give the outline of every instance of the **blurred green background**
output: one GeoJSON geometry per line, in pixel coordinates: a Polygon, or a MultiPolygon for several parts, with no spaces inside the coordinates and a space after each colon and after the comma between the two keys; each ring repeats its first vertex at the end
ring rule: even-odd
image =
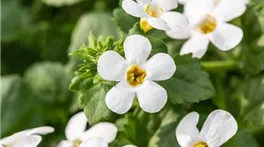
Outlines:
{"type": "MultiPolygon", "coordinates": [[[[97,37],[101,35],[108,35],[113,36],[118,39],[124,36],[136,21],[136,19],[120,20],[118,25],[124,27],[119,28],[113,20],[113,14],[121,14],[119,9],[112,11],[120,5],[119,0],[1,0],[1,10],[1,93],[1,137],[7,136],[19,131],[30,128],[46,125],[52,126],[56,129],[54,133],[45,137],[40,146],[55,146],[60,140],[64,139],[64,130],[68,120],[73,114],[79,111],[77,94],[68,90],[69,85],[76,69],[78,60],[67,55],[73,50],[78,49],[82,44],[87,42],[90,31],[97,37]]],[[[246,143],[250,141],[251,147],[264,146],[264,87],[263,83],[264,55],[264,37],[263,33],[264,27],[264,10],[259,3],[263,4],[263,0],[256,0],[242,17],[232,21],[243,29],[245,36],[243,41],[240,46],[224,56],[234,55],[239,54],[237,60],[240,66],[240,70],[234,70],[222,73],[207,68],[217,93],[215,98],[194,105],[189,111],[197,111],[207,115],[213,110],[219,108],[226,109],[233,114],[244,128],[237,137],[239,141],[235,139],[229,144],[239,146],[247,146],[246,143]],[[237,103],[237,107],[231,104],[237,103]],[[247,100],[248,96],[252,99],[247,100]],[[229,99],[224,99],[228,96],[229,99]]],[[[161,35],[159,38],[164,40],[169,50],[170,54],[174,54],[179,49],[183,41],[177,41],[169,39],[161,35]]],[[[216,53],[212,46],[202,61],[208,61],[212,59],[221,59],[221,53],[216,53]]],[[[160,133],[166,136],[172,129],[168,127],[160,133]]],[[[164,144],[160,143],[160,147],[169,147],[166,143],[171,142],[164,137],[164,144]]],[[[128,18],[120,15],[116,15],[115,19],[122,18],[128,18]]],[[[173,123],[174,129],[178,123],[173,123]]]]}

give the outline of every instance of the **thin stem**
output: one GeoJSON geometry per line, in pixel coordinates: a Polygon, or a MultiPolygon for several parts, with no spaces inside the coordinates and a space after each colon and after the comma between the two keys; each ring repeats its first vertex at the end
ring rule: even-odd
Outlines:
{"type": "Polygon", "coordinates": [[[205,70],[209,72],[213,72],[224,71],[233,69],[237,69],[238,67],[237,63],[235,61],[231,60],[228,60],[224,61],[214,61],[202,62],[202,64],[205,70]]]}

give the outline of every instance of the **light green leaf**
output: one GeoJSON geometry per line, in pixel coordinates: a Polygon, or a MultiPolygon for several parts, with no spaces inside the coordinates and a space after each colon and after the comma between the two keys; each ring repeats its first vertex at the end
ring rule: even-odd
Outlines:
{"type": "Polygon", "coordinates": [[[98,37],[102,35],[109,36],[113,36],[117,38],[119,37],[119,34],[120,32],[114,22],[112,21],[111,17],[112,16],[107,13],[100,12],[102,13],[96,12],[92,12],[94,13],[87,13],[81,16],[77,23],[77,24],[73,32],[71,39],[71,43],[69,48],[69,52],[73,52],[72,51],[81,47],[81,45],[88,42],[88,37],[90,32],[91,32],[96,36],[94,37],[98,37]]]}
{"type": "Polygon", "coordinates": [[[113,14],[114,20],[117,25],[121,28],[121,30],[127,33],[128,33],[128,31],[132,28],[135,23],[139,21],[139,19],[132,16],[128,14],[121,8],[116,8],[115,10],[114,8],[113,14]]]}
{"type": "Polygon", "coordinates": [[[202,67],[199,62],[199,59],[193,58],[192,59],[191,55],[187,55],[181,56],[178,55],[174,57],[174,60],[177,68],[175,73],[171,79],[164,81],[160,82],[161,85],[167,90],[169,101],[174,104],[182,103],[187,102],[197,102],[208,99],[214,96],[215,95],[215,91],[213,86],[209,78],[209,75],[202,68],[202,67]]]}
{"type": "Polygon", "coordinates": [[[57,7],[68,6],[76,4],[82,1],[85,1],[83,0],[42,0],[44,3],[48,5],[57,7]]]}

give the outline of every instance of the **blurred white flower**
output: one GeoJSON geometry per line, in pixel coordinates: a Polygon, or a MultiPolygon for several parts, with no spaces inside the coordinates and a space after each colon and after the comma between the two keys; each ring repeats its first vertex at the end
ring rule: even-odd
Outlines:
{"type": "MultiPolygon", "coordinates": [[[[189,1],[192,1],[190,0],[178,0],[179,3],[184,5],[186,3],[189,1]]],[[[250,2],[250,0],[240,0],[246,4],[249,4],[250,2]]],[[[216,4],[220,1],[222,0],[209,0],[212,1],[216,4]]]]}
{"type": "Polygon", "coordinates": [[[71,117],[66,127],[65,132],[65,133],[67,140],[64,140],[59,143],[57,147],[80,147],[83,142],[93,138],[95,137],[99,138],[107,143],[108,143],[112,142],[115,138],[117,133],[117,129],[116,126],[110,123],[105,122],[99,123],[90,128],[91,129],[86,130],[87,122],[88,122],[84,112],[80,112],[71,117]]]}
{"type": "Polygon", "coordinates": [[[0,145],[6,147],[35,147],[40,143],[42,139],[40,135],[43,135],[54,132],[54,128],[47,126],[42,126],[44,127],[39,127],[22,131],[14,134],[10,136],[3,138],[0,141],[0,145]]]}
{"type": "Polygon", "coordinates": [[[181,55],[184,54],[193,53],[193,57],[199,58],[203,57],[208,47],[210,41],[219,49],[223,51],[227,51],[233,48],[239,44],[243,37],[243,31],[239,27],[226,23],[231,20],[242,15],[245,11],[246,7],[245,3],[240,0],[218,0],[216,7],[214,1],[210,0],[189,0],[184,7],[184,12],[190,22],[190,25],[184,29],[172,28],[172,31],[167,31],[167,35],[175,39],[185,39],[190,38],[183,46],[180,53],[181,55]]]}
{"type": "MultiPolygon", "coordinates": [[[[99,137],[93,137],[89,139],[88,140],[83,142],[80,146],[81,147],[108,147],[108,143],[103,139],[99,137]]],[[[124,145],[126,146],[122,146],[125,147],[137,147],[133,145],[124,145]]]]}
{"type": "Polygon", "coordinates": [[[225,143],[227,141],[233,136],[237,133],[238,126],[236,121],[230,113],[223,110],[214,110],[208,117],[204,123],[204,124],[200,132],[196,126],[198,124],[199,118],[199,114],[195,112],[190,113],[183,118],[178,125],[177,129],[176,130],[176,136],[177,140],[181,147],[218,147],[225,143]]]}
{"type": "Polygon", "coordinates": [[[124,48],[125,56],[126,60],[121,56],[117,53],[113,51],[108,51],[102,54],[99,59],[97,69],[100,76],[104,79],[110,81],[118,81],[119,83],[111,89],[108,92],[106,96],[106,104],[109,109],[119,114],[123,114],[127,112],[132,105],[135,96],[137,96],[139,103],[140,107],[145,111],[150,113],[154,113],[159,111],[163,108],[167,101],[167,93],[165,89],[158,84],[152,81],[159,81],[166,80],[172,77],[172,76],[176,70],[176,66],[173,59],[167,54],[163,53],[159,53],[153,56],[147,61],[148,58],[151,52],[151,45],[148,39],[140,35],[132,35],[127,37],[123,44],[124,48]]]}
{"type": "Polygon", "coordinates": [[[46,4],[52,6],[59,7],[63,6],[72,5],[80,2],[84,0],[41,0],[46,4]]]}
{"type": "Polygon", "coordinates": [[[177,5],[177,0],[137,0],[137,2],[136,2],[132,0],[123,0],[122,5],[123,9],[129,14],[136,17],[140,17],[141,18],[140,23],[141,29],[145,32],[147,32],[152,29],[152,27],[156,28],[157,29],[168,31],[173,27],[175,28],[175,27],[179,28],[184,27],[188,24],[188,20],[183,14],[176,12],[169,11],[176,8],[177,8],[178,4],[177,5]]]}

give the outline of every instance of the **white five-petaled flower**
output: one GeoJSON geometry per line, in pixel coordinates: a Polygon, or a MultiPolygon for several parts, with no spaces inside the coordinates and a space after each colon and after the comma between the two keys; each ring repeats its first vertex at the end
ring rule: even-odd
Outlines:
{"type": "Polygon", "coordinates": [[[14,134],[10,136],[3,138],[0,141],[0,146],[9,147],[37,147],[37,146],[41,141],[42,139],[40,135],[43,135],[54,132],[54,128],[47,126],[42,126],[44,127],[39,127],[22,131],[14,134]]]}
{"type": "Polygon", "coordinates": [[[106,104],[109,109],[119,114],[123,114],[127,112],[132,105],[135,96],[137,96],[139,103],[140,107],[145,111],[150,113],[154,113],[159,111],[163,108],[167,101],[167,93],[165,89],[158,84],[152,81],[159,81],[166,80],[172,77],[176,70],[176,66],[173,59],[167,54],[163,53],[159,53],[154,55],[147,61],[148,58],[151,52],[151,45],[148,39],[140,35],[132,35],[127,37],[123,44],[125,56],[126,60],[121,56],[117,53],[113,51],[108,51],[102,54],[99,59],[97,69],[100,76],[104,79],[110,81],[118,81],[119,83],[111,89],[108,92],[106,96],[106,104]]]}
{"type": "Polygon", "coordinates": [[[105,142],[106,144],[112,142],[115,138],[117,133],[117,129],[115,125],[110,123],[104,122],[99,123],[90,128],[91,129],[86,130],[87,122],[88,122],[84,112],[80,112],[71,117],[67,125],[65,130],[65,134],[67,139],[62,141],[58,144],[58,147],[81,147],[89,143],[88,147],[96,147],[98,141],[105,142]]]}
{"type": "Polygon", "coordinates": [[[175,39],[185,39],[190,38],[183,46],[180,53],[181,54],[193,53],[193,57],[201,58],[205,53],[208,47],[210,41],[218,48],[223,51],[227,51],[233,48],[239,44],[243,37],[243,31],[239,27],[226,23],[227,22],[235,18],[241,16],[245,12],[246,8],[245,2],[241,0],[218,0],[216,5],[216,0],[188,0],[184,6],[184,13],[188,18],[190,23],[189,26],[184,29],[172,28],[172,31],[167,31],[167,35],[175,39]]]}
{"type": "Polygon", "coordinates": [[[171,27],[175,28],[179,28],[186,27],[187,24],[188,26],[188,20],[183,14],[176,12],[169,11],[176,8],[177,8],[178,5],[177,0],[135,0],[138,2],[136,2],[132,0],[123,0],[122,5],[123,9],[129,14],[136,17],[140,17],[141,18],[140,23],[141,29],[145,32],[149,31],[153,27],[157,29],[167,31],[171,30],[171,27]]]}
{"type": "MultiPolygon", "coordinates": [[[[179,3],[184,5],[186,2],[190,1],[192,0],[178,0],[179,3]]],[[[242,1],[246,4],[249,4],[250,0],[240,0],[242,1]]],[[[220,0],[212,0],[210,1],[214,1],[215,4],[218,4],[219,1],[222,1],[220,0]]]]}
{"type": "Polygon", "coordinates": [[[223,110],[214,110],[208,117],[204,123],[204,124],[200,132],[196,126],[198,124],[199,118],[199,114],[195,112],[190,113],[183,118],[178,125],[177,129],[176,130],[176,136],[177,140],[181,147],[218,147],[220,146],[230,139],[230,138],[236,134],[238,127],[237,123],[233,116],[228,112],[223,110]]]}

